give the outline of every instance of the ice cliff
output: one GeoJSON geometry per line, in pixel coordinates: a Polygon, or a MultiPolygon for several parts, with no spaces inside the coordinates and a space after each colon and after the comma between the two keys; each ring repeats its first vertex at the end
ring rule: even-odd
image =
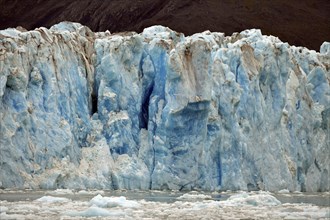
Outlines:
{"type": "Polygon", "coordinates": [[[19,29],[7,29],[0,32],[0,188],[93,188],[116,189],[151,189],[256,190],[329,191],[330,153],[330,43],[324,42],[319,53],[305,48],[291,46],[275,37],[262,35],[261,30],[248,30],[228,36],[221,33],[204,32],[187,37],[162,26],[154,26],[146,29],[141,33],[125,33],[111,34],[107,32],[94,33],[80,24],[63,22],[48,29],[40,28],[30,31],[19,29]]]}

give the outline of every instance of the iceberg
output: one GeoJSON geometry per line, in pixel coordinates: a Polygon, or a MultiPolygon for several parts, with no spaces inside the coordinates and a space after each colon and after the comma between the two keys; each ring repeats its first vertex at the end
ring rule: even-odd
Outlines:
{"type": "Polygon", "coordinates": [[[320,53],[306,48],[291,46],[275,37],[262,35],[261,31],[256,29],[246,30],[226,37],[223,33],[206,31],[188,37],[162,26],[147,27],[142,33],[129,32],[113,34],[107,31],[94,33],[87,27],[77,23],[63,22],[46,29],[42,27],[31,31],[8,29],[0,31],[0,188],[13,188],[54,189],[58,188],[87,189],[228,190],[256,190],[277,191],[284,189],[291,191],[329,191],[330,151],[330,69],[329,43],[325,42],[321,47],[320,53]]]}

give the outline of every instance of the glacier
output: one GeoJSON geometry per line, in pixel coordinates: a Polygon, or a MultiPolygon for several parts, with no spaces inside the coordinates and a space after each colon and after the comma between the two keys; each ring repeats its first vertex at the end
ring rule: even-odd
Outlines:
{"type": "Polygon", "coordinates": [[[246,30],[229,36],[220,33],[207,31],[187,36],[162,26],[153,26],[145,29],[142,33],[128,32],[112,34],[108,31],[94,33],[87,27],[77,23],[62,22],[47,29],[43,27],[28,31],[19,28],[0,30],[0,188],[52,189],[57,188],[84,189],[93,188],[101,189],[216,190],[258,190],[277,191],[283,189],[294,191],[330,191],[330,177],[330,42],[324,42],[318,52],[301,47],[292,46],[273,36],[264,36],[259,29],[246,30]]]}

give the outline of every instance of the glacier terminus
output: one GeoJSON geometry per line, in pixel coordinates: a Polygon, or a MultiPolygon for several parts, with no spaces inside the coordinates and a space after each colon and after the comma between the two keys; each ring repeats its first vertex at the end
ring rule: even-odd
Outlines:
{"type": "Polygon", "coordinates": [[[87,27],[77,23],[63,22],[46,29],[42,27],[31,31],[19,29],[0,30],[0,188],[13,188],[52,189],[59,188],[82,189],[96,188],[101,189],[217,190],[260,190],[275,191],[282,190],[316,192],[330,190],[330,42],[324,42],[318,52],[301,47],[290,46],[276,37],[262,35],[261,30],[253,29],[227,36],[222,33],[205,31],[188,37],[162,26],[147,27],[142,33],[129,32],[113,34],[107,31],[94,33],[87,27]]]}

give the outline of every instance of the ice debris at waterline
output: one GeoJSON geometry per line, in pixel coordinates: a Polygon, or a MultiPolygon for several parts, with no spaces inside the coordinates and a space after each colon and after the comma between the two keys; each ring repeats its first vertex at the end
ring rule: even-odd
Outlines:
{"type": "MultiPolygon", "coordinates": [[[[275,198],[274,194],[260,191],[248,193],[244,192],[234,193],[227,199],[215,200],[211,199],[207,195],[200,192],[197,194],[187,193],[180,196],[190,199],[183,201],[178,197],[173,201],[153,201],[142,199],[146,194],[141,192],[141,199],[130,198],[128,190],[125,198],[124,197],[93,195],[85,199],[80,198],[70,199],[66,198],[69,195],[61,195],[66,197],[55,197],[43,196],[37,199],[13,201],[0,201],[0,217],[2,220],[9,219],[69,219],[80,219],[84,217],[93,217],[99,219],[186,219],[290,219],[312,219],[325,220],[329,218],[330,214],[328,206],[321,206],[305,203],[282,203],[275,198]]],[[[164,197],[170,193],[174,193],[169,191],[165,192],[147,191],[164,197]]],[[[21,191],[20,195],[29,194],[28,191],[21,191]]],[[[9,194],[15,194],[15,192],[5,191],[9,194]]],[[[323,193],[324,198],[329,195],[323,193]]],[[[307,197],[311,196],[310,192],[307,197]]],[[[174,198],[179,195],[177,193],[174,198]]]]}
{"type": "MultiPolygon", "coordinates": [[[[76,23],[62,22],[48,29],[40,28],[30,31],[18,29],[8,29],[0,31],[0,109],[1,125],[0,186],[4,188],[64,188],[83,189],[87,188],[110,189],[163,189],[186,190],[192,189],[215,190],[250,190],[329,191],[330,154],[329,150],[330,98],[330,43],[326,42],[321,46],[320,53],[300,47],[291,46],[275,37],[262,35],[260,30],[248,30],[228,36],[221,33],[205,32],[186,37],[165,27],[155,26],[146,29],[141,33],[125,33],[111,34],[107,32],[92,33],[89,28],[76,23]]],[[[97,211],[88,209],[85,214],[97,211]]]]}

